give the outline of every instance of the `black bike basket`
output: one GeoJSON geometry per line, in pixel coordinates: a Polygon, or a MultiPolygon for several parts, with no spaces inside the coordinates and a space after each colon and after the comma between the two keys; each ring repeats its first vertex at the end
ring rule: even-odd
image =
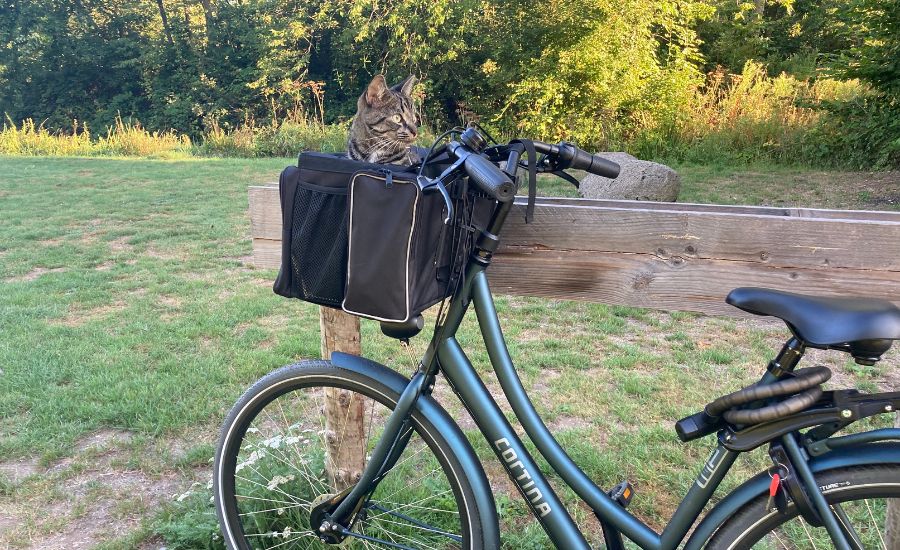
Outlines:
{"type": "MultiPolygon", "coordinates": [[[[277,294],[344,310],[354,315],[388,322],[404,322],[451,294],[471,249],[477,229],[482,229],[490,213],[490,201],[473,197],[465,192],[466,180],[459,180],[452,185],[455,215],[449,224],[444,225],[445,203],[439,193],[424,194],[415,182],[418,166],[379,165],[351,160],[341,155],[317,153],[301,153],[297,167],[288,167],[281,173],[280,188],[283,222],[282,265],[273,289],[277,294]]],[[[442,168],[441,163],[429,164],[426,173],[434,174],[442,168]]]]}

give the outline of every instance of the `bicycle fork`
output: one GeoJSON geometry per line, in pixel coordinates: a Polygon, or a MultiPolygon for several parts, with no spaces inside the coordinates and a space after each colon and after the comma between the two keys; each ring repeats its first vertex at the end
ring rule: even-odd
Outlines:
{"type": "MultiPolygon", "coordinates": [[[[420,370],[412,378],[401,395],[393,412],[388,418],[382,435],[375,447],[368,462],[359,480],[345,496],[338,495],[339,502],[332,512],[325,512],[319,516],[323,519],[318,526],[311,526],[321,537],[332,532],[341,534],[349,528],[353,517],[360,509],[379,482],[394,465],[406,446],[411,436],[411,412],[418,398],[429,385],[432,378],[420,370]]],[[[335,503],[329,503],[328,508],[332,507],[335,503]]]]}

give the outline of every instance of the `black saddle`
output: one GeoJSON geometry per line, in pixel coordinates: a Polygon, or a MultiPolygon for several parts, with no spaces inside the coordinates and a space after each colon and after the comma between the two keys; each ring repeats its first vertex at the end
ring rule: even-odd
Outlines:
{"type": "Polygon", "coordinates": [[[900,339],[900,309],[889,301],[859,297],[846,297],[838,298],[810,296],[762,288],[745,287],[736,289],[729,293],[726,302],[745,311],[755,314],[780,318],[785,322],[798,339],[813,347],[839,349],[850,352],[860,364],[873,364],[886,351],[890,348],[893,340],[900,339]]]}

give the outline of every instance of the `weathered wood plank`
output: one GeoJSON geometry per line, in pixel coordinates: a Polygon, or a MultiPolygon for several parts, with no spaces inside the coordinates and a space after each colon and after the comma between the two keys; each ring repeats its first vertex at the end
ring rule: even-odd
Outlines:
{"type": "Polygon", "coordinates": [[[844,269],[785,269],[759,263],[700,259],[663,259],[652,255],[550,250],[521,250],[511,246],[498,255],[487,273],[494,291],[503,294],[568,299],[657,309],[694,311],[719,315],[737,315],[739,311],[723,302],[730,289],[742,286],[757,286],[810,294],[847,296],[864,295],[890,300],[900,305],[900,276],[896,272],[844,269]]]}
{"type": "MultiPolygon", "coordinates": [[[[497,293],[589,301],[641,307],[731,315],[741,314],[722,301],[730,290],[740,286],[761,286],[806,293],[828,295],[867,295],[900,302],[900,213],[660,203],[574,199],[539,198],[533,224],[524,224],[524,203],[518,200],[502,234],[503,243],[488,274],[497,293]]],[[[250,188],[251,232],[255,265],[278,269],[281,255],[281,216],[277,185],[250,188]]]]}
{"type": "Polygon", "coordinates": [[[502,243],[507,246],[526,246],[553,249],[652,254],[665,258],[679,257],[761,262],[778,267],[804,267],[878,269],[900,271],[900,222],[884,222],[860,220],[805,218],[711,212],[695,212],[615,208],[537,205],[533,223],[525,224],[521,212],[512,212],[503,231],[502,243]]]}
{"type": "MultiPolygon", "coordinates": [[[[537,197],[538,204],[632,209],[722,213],[801,217],[823,219],[840,219],[900,222],[900,212],[847,210],[784,207],[738,205],[726,205],[687,203],[671,203],[640,201],[555,197],[537,197]]],[[[273,205],[278,206],[278,183],[272,183],[259,186],[250,186],[251,195],[257,192],[268,197],[267,201],[274,201],[273,205]]],[[[526,197],[517,197],[515,202],[523,204],[526,202],[526,197]]]]}
{"type": "Polygon", "coordinates": [[[266,269],[279,269],[281,262],[281,254],[282,250],[281,241],[277,240],[260,238],[252,238],[252,257],[253,265],[259,268],[266,269]]]}
{"type": "Polygon", "coordinates": [[[249,197],[249,212],[251,227],[251,237],[259,238],[281,239],[282,221],[279,192],[277,184],[266,186],[251,186],[248,193],[249,197]]]}
{"type": "MultiPolygon", "coordinates": [[[[847,211],[858,218],[837,218],[797,217],[784,214],[747,214],[755,209],[763,212],[788,211],[784,209],[706,205],[687,205],[630,201],[604,201],[569,199],[560,201],[541,199],[537,205],[533,224],[524,224],[524,205],[518,203],[508,219],[502,238],[503,246],[526,246],[554,249],[653,254],[665,259],[676,257],[762,262],[771,266],[874,269],[900,271],[900,212],[895,220],[869,220],[869,212],[847,211]]],[[[255,238],[281,239],[281,216],[277,187],[255,187],[250,190],[251,235],[255,238]]],[[[833,211],[802,209],[806,212],[828,213],[833,211]]]]}
{"type": "MultiPolygon", "coordinates": [[[[900,222],[900,212],[881,211],[845,210],[763,206],[703,204],[691,203],[669,203],[641,201],[572,198],[554,197],[538,197],[536,202],[544,204],[579,206],[593,206],[611,208],[619,208],[657,210],[671,210],[689,212],[706,212],[763,215],[784,216],[824,219],[840,219],[900,222]]],[[[516,201],[524,204],[526,199],[522,197],[517,197],[516,201]]]]}
{"type": "MultiPolygon", "coordinates": [[[[738,316],[744,315],[740,311],[724,303],[724,298],[731,289],[742,286],[758,286],[803,293],[843,296],[863,295],[891,300],[900,305],[900,274],[886,271],[846,269],[787,269],[756,262],[741,262],[692,258],[676,258],[664,259],[653,255],[531,249],[520,247],[508,247],[498,252],[488,274],[492,289],[499,294],[546,297],[668,310],[694,311],[708,314],[738,316]]],[[[281,246],[279,240],[253,239],[254,261],[258,267],[277,269],[280,265],[281,246]]]]}

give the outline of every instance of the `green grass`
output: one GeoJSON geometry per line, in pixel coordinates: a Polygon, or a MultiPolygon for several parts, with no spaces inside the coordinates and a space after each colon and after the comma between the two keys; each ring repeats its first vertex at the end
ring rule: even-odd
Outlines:
{"type": "MultiPolygon", "coordinates": [[[[274,271],[253,269],[244,262],[250,251],[246,185],[274,180],[290,159],[169,161],[0,157],[0,438],[0,544],[19,549],[75,529],[110,548],[133,548],[150,539],[172,548],[214,545],[215,524],[206,487],[217,430],[229,407],[252,381],[283,364],[319,355],[318,316],[315,306],[277,297],[271,290],[274,271]]],[[[709,400],[755,379],[787,332],[775,324],[573,302],[498,297],[498,308],[512,354],[541,414],[593,480],[608,487],[627,477],[638,487],[632,510],[659,529],[685,492],[710,449],[710,441],[678,444],[671,424],[709,400]]],[[[851,174],[761,168],[749,170],[681,166],[686,200],[843,207],[894,208],[889,204],[868,204],[879,192],[864,196],[851,174]],[[800,191],[801,179],[822,192],[800,191]]],[[[897,351],[875,368],[850,367],[844,356],[816,354],[817,362],[835,366],[842,384],[856,383],[871,390],[896,386],[897,351]]],[[[546,543],[516,494],[498,493],[508,547],[541,548],[546,543]]],[[[411,361],[396,342],[380,335],[376,322],[363,322],[363,353],[408,374],[411,361]]],[[[460,340],[492,389],[497,390],[472,317],[461,330],[460,340]]],[[[467,433],[500,488],[510,488],[479,434],[467,433]]],[[[765,456],[755,452],[726,480],[726,488],[765,465],[765,456]]],[[[437,395],[456,414],[463,414],[445,384],[438,384],[437,395]]],[[[572,508],[594,541],[600,534],[584,509],[572,508]]],[[[425,350],[426,334],[412,341],[416,354],[425,350]]],[[[544,194],[569,190],[541,184],[544,194]]]]}

